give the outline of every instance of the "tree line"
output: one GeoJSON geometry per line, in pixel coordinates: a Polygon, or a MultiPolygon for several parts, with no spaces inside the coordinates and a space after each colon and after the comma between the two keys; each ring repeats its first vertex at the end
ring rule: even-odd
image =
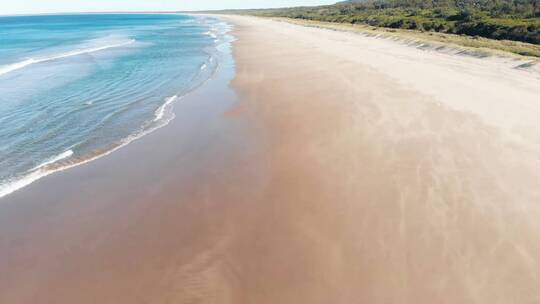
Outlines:
{"type": "Polygon", "coordinates": [[[486,13],[492,17],[514,17],[531,18],[540,17],[540,0],[355,0],[343,2],[337,5],[350,6],[354,6],[357,8],[369,9],[402,8],[424,9],[445,8],[454,8],[463,11],[478,11],[486,13]]]}
{"type": "Polygon", "coordinates": [[[425,31],[431,31],[472,36],[478,36],[501,40],[512,40],[540,44],[540,0],[354,0],[326,6],[278,9],[251,11],[252,14],[277,17],[286,17],[322,21],[358,24],[425,31]]]}

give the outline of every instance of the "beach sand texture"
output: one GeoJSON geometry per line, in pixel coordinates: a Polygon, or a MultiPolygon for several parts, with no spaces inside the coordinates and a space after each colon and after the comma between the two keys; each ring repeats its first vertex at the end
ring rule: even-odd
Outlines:
{"type": "Polygon", "coordinates": [[[540,303],[540,82],[538,74],[514,68],[520,64],[510,59],[457,56],[409,47],[395,41],[247,17],[225,17],[235,25],[234,51],[236,75],[232,83],[238,99],[234,105],[217,101],[225,97],[227,76],[218,77],[176,107],[177,118],[168,126],[100,160],[46,178],[0,202],[0,303],[21,304],[108,303],[415,303],[540,303]]]}

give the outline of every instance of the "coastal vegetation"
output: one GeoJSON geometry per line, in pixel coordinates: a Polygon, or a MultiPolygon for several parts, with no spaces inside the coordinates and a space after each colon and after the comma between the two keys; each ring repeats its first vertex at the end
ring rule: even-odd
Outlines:
{"type": "MultiPolygon", "coordinates": [[[[372,26],[394,29],[404,29],[418,31],[461,35],[475,37],[483,37],[491,39],[517,41],[533,44],[540,45],[540,0],[355,0],[325,6],[259,10],[254,10],[242,12],[254,15],[272,17],[281,17],[313,21],[372,26]]],[[[522,55],[535,55],[534,53],[526,52],[522,55]]]]}

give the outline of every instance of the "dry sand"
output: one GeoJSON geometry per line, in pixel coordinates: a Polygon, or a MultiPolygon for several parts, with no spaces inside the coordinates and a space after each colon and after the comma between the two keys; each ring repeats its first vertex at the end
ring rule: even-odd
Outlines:
{"type": "Polygon", "coordinates": [[[232,82],[240,101],[231,108],[225,102],[216,102],[226,91],[218,79],[176,108],[178,117],[171,125],[101,160],[46,178],[25,190],[0,201],[0,303],[16,304],[111,303],[292,303],[466,303],[540,303],[540,139],[540,81],[536,73],[513,68],[521,63],[503,59],[463,57],[408,47],[398,42],[247,17],[226,17],[236,25],[235,36],[236,79],[232,82]]]}

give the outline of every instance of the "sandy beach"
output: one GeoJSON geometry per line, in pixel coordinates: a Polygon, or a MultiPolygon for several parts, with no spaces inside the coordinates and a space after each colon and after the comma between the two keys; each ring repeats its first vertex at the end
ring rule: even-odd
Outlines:
{"type": "Polygon", "coordinates": [[[308,27],[264,19],[228,16],[223,18],[235,26],[232,58],[223,58],[223,66],[209,83],[175,104],[176,119],[165,127],[99,160],[43,178],[25,189],[0,199],[0,303],[18,304],[117,303],[415,303],[540,303],[540,108],[540,74],[520,68],[523,62],[502,58],[479,58],[413,47],[399,41],[308,27]]]}

